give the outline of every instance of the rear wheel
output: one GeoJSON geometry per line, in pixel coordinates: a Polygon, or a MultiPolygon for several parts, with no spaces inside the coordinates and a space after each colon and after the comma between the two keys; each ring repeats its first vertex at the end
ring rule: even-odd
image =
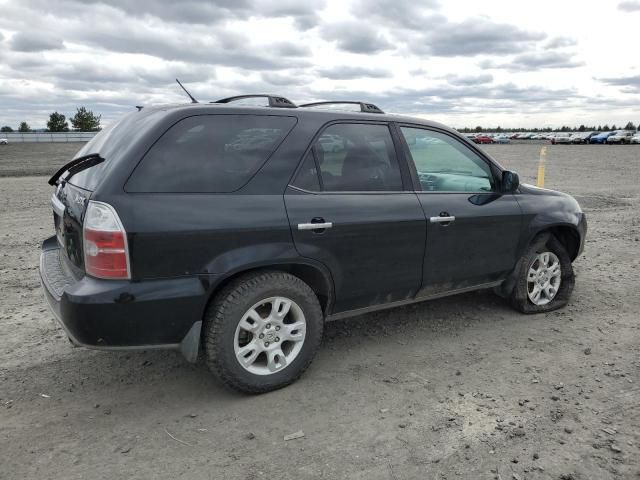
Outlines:
{"type": "Polygon", "coordinates": [[[567,304],[573,290],[575,278],[570,258],[564,246],[552,234],[544,234],[536,237],[516,266],[516,281],[509,298],[513,307],[524,313],[538,313],[551,311],[563,307],[567,304]]]}
{"type": "Polygon", "coordinates": [[[210,370],[228,386],[246,393],[261,393],[281,388],[295,381],[308,367],[320,345],[323,329],[323,316],[317,297],[308,285],[298,278],[287,273],[274,271],[246,275],[239,278],[223,289],[207,310],[204,339],[207,363],[210,370]]]}

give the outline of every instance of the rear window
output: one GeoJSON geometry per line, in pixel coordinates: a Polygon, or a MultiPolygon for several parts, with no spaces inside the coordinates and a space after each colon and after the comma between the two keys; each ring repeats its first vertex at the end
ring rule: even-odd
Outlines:
{"type": "Polygon", "coordinates": [[[74,185],[84,189],[93,191],[104,177],[112,161],[120,157],[128,151],[132,143],[155,125],[158,117],[164,115],[162,111],[146,109],[140,112],[133,112],[125,116],[119,121],[110,125],[99,132],[76,154],[74,158],[90,154],[98,154],[106,160],[99,164],[76,173],[68,182],[74,185]]]}
{"type": "Polygon", "coordinates": [[[185,118],[174,125],[154,144],[135,169],[126,186],[128,192],[166,193],[223,193],[237,190],[247,183],[275,150],[296,123],[296,118],[280,116],[231,115],[204,115],[185,118]]]}

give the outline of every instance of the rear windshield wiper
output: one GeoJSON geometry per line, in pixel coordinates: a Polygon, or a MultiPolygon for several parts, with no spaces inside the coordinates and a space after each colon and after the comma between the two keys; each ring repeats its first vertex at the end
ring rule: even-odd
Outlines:
{"type": "Polygon", "coordinates": [[[63,174],[68,171],[67,179],[74,175],[74,174],[103,162],[105,160],[99,154],[95,153],[79,157],[67,163],[60,169],[48,180],[48,184],[54,186],[63,174]]]}

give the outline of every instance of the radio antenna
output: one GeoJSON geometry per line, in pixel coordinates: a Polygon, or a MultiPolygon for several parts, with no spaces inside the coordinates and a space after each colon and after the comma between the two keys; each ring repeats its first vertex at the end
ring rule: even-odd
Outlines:
{"type": "Polygon", "coordinates": [[[178,84],[190,98],[192,103],[199,103],[187,90],[177,78],[176,77],[176,81],[178,84]]]}

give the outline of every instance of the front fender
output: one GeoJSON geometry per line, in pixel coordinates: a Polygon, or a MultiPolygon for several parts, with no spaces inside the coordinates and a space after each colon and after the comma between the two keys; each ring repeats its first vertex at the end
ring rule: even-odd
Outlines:
{"type": "Polygon", "coordinates": [[[586,232],[586,218],[579,204],[572,196],[556,191],[544,189],[524,184],[520,186],[520,194],[516,196],[522,210],[524,220],[521,238],[518,248],[518,254],[521,255],[534,238],[542,232],[556,228],[570,228],[576,233],[579,239],[578,255],[582,251],[586,232]]]}

